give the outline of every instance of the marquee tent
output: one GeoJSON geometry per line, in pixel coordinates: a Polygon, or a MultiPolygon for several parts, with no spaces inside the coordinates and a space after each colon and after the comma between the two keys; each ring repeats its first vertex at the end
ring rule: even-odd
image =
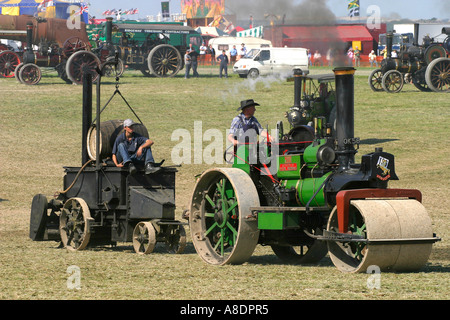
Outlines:
{"type": "MultiPolygon", "coordinates": [[[[81,7],[81,3],[73,3],[65,1],[56,0],[48,1],[50,5],[46,7],[44,11],[38,13],[38,7],[44,0],[0,0],[0,7],[2,15],[35,15],[37,12],[40,17],[49,18],[53,18],[68,19],[71,14],[69,6],[76,6],[81,7]]],[[[82,16],[82,21],[86,23],[88,22],[88,15],[86,11],[82,16]]]]}

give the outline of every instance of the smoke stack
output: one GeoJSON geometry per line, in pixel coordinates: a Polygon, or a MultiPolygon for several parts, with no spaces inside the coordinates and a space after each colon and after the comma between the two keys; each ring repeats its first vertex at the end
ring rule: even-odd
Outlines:
{"type": "Polygon", "coordinates": [[[342,67],[340,68],[335,68],[333,71],[335,75],[336,99],[336,109],[337,113],[336,124],[336,134],[338,149],[336,153],[338,156],[338,162],[340,169],[344,170],[349,168],[350,164],[354,163],[354,159],[355,149],[353,144],[354,132],[354,77],[355,69],[351,67],[342,67]]]}
{"type": "Polygon", "coordinates": [[[392,32],[388,32],[386,35],[386,48],[387,58],[390,59],[391,57],[393,41],[393,34],[392,32]]]}
{"type": "Polygon", "coordinates": [[[30,22],[28,22],[26,27],[27,35],[26,42],[27,48],[25,49],[29,52],[32,52],[33,50],[32,46],[33,32],[33,24],[30,22]]]}
{"type": "Polygon", "coordinates": [[[84,165],[89,159],[88,149],[87,142],[88,133],[92,122],[92,74],[88,72],[83,77],[83,88],[82,123],[82,165],[84,165]]]}
{"type": "Polygon", "coordinates": [[[301,95],[302,87],[302,77],[303,73],[301,69],[297,68],[295,69],[294,70],[294,106],[292,107],[296,107],[300,108],[301,95]]]}
{"type": "Polygon", "coordinates": [[[107,17],[106,20],[106,42],[107,44],[111,44],[112,42],[112,22],[113,18],[111,17],[107,17]]]}
{"type": "Polygon", "coordinates": [[[413,42],[414,41],[413,45],[416,46],[420,45],[418,44],[419,42],[418,43],[419,35],[419,25],[420,24],[416,23],[414,25],[414,38],[413,42]]]}

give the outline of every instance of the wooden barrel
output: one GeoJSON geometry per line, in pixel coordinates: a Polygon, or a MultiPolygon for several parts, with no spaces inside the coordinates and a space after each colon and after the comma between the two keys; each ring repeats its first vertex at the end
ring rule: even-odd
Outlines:
{"type": "MultiPolygon", "coordinates": [[[[124,120],[108,120],[110,121],[101,122],[100,127],[100,141],[99,146],[100,160],[102,160],[112,156],[112,151],[114,143],[116,139],[123,131],[123,124],[124,120]]],[[[97,129],[95,124],[91,126],[88,132],[87,139],[87,149],[90,159],[96,160],[96,150],[97,145],[96,141],[97,129]]],[[[133,126],[134,132],[139,134],[148,138],[149,137],[147,129],[144,125],[138,123],[133,126]]]]}

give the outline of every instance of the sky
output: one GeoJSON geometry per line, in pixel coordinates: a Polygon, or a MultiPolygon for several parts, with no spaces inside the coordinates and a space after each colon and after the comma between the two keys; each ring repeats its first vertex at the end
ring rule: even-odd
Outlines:
{"type": "MultiPolygon", "coordinates": [[[[378,6],[382,17],[392,17],[394,14],[396,18],[411,19],[429,19],[433,18],[444,19],[450,19],[450,0],[360,0],[361,11],[360,15],[363,16],[371,15],[371,12],[367,12],[368,7],[372,5],[378,6]]],[[[90,10],[90,14],[102,19],[102,12],[109,9],[120,9],[124,10],[134,8],[139,8],[139,14],[134,16],[130,16],[130,18],[144,18],[148,15],[156,15],[161,12],[161,0],[135,0],[131,1],[115,0],[87,0],[91,3],[90,10]]],[[[348,15],[347,5],[350,0],[325,0],[328,7],[337,17],[348,15]]],[[[239,0],[239,2],[235,0],[225,0],[225,5],[227,8],[239,11],[239,6],[235,7],[235,3],[243,2],[259,4],[259,8],[264,3],[273,3],[275,0],[239,0]],[[226,3],[231,5],[234,4],[232,8],[226,3]]],[[[181,0],[170,0],[170,13],[181,13],[181,0]]],[[[281,0],[285,2],[290,2],[295,5],[308,1],[315,1],[313,0],[281,0]]],[[[239,12],[240,15],[245,15],[245,12],[239,12]]],[[[248,16],[253,13],[248,12],[248,16]]]]}

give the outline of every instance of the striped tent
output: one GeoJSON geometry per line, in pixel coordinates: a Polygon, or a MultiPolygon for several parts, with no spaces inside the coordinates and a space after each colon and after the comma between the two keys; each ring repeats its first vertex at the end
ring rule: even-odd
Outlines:
{"type": "MultiPolygon", "coordinates": [[[[0,0],[0,7],[2,15],[35,15],[37,12],[39,16],[47,18],[55,18],[66,19],[70,17],[70,13],[68,9],[69,6],[76,6],[81,7],[81,3],[74,3],[66,1],[54,0],[0,0]]],[[[88,14],[83,12],[83,16],[82,21],[87,22],[88,20],[88,14]]]]}

